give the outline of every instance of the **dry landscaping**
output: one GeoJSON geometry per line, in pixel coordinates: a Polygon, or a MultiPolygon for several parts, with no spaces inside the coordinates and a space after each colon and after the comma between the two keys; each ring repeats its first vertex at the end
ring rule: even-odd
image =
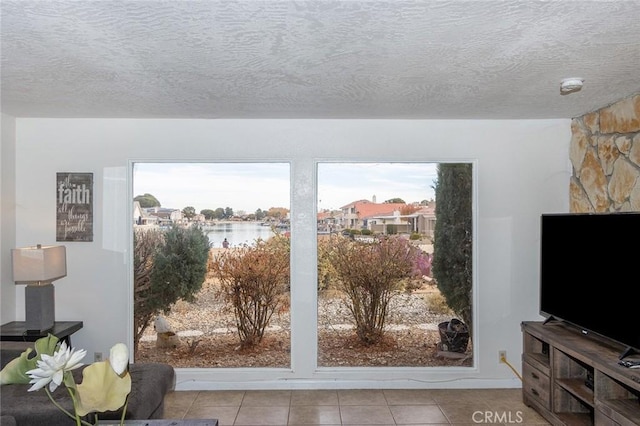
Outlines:
{"type": "MultiPolygon", "coordinates": [[[[382,366],[415,367],[455,366],[472,366],[472,348],[471,341],[465,354],[438,351],[440,339],[437,325],[452,319],[451,313],[435,313],[429,306],[430,296],[439,293],[435,286],[425,284],[421,289],[407,293],[400,293],[393,299],[383,341],[374,346],[363,346],[356,338],[346,304],[337,292],[324,293],[319,296],[318,311],[318,365],[322,367],[382,366]]],[[[251,349],[241,348],[235,328],[233,312],[218,298],[215,281],[208,280],[198,294],[196,303],[177,302],[165,317],[170,329],[177,334],[176,346],[161,347],[168,341],[159,338],[152,326],[148,328],[135,355],[136,362],[166,362],[176,367],[195,368],[263,367],[290,368],[290,318],[288,309],[274,314],[261,344],[251,349]]]]}

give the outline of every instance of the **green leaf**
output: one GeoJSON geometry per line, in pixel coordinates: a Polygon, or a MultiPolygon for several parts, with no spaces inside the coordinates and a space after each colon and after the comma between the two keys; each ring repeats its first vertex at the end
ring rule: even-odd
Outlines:
{"type": "Polygon", "coordinates": [[[26,375],[27,371],[37,368],[37,361],[41,359],[41,354],[53,355],[59,342],[59,338],[49,333],[48,336],[38,339],[34,345],[36,354],[35,357],[32,353],[34,349],[28,348],[18,357],[9,362],[0,372],[0,385],[11,384],[28,384],[31,378],[26,375]]]}
{"type": "Polygon", "coordinates": [[[76,414],[80,416],[84,416],[89,413],[94,412],[114,411],[122,407],[126,400],[127,396],[131,390],[131,377],[127,370],[122,376],[117,375],[107,360],[102,362],[96,362],[86,367],[83,371],[83,381],[76,386],[77,396],[76,414]]]}

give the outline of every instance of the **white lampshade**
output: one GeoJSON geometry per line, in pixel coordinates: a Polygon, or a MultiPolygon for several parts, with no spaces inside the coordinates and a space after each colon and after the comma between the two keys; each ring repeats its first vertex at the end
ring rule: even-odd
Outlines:
{"type": "Polygon", "coordinates": [[[38,246],[12,249],[13,281],[17,284],[35,284],[48,283],[66,276],[66,246],[46,246],[36,245],[38,246]]]}

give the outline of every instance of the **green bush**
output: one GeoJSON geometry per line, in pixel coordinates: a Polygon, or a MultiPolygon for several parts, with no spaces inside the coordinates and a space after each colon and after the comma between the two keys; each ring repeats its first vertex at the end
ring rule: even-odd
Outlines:
{"type": "Polygon", "coordinates": [[[172,305],[179,300],[194,301],[195,295],[201,288],[206,276],[210,246],[208,236],[197,226],[186,227],[173,226],[165,231],[155,229],[149,230],[135,230],[134,235],[134,322],[135,331],[134,350],[138,347],[139,339],[156,315],[170,312],[172,305]]]}

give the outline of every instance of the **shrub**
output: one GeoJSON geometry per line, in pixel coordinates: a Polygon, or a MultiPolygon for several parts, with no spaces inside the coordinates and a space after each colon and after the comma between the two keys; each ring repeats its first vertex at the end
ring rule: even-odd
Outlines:
{"type": "Polygon", "coordinates": [[[435,314],[442,315],[453,315],[454,313],[448,305],[443,295],[439,292],[435,292],[433,293],[428,293],[424,295],[424,299],[427,304],[429,310],[435,314]]]}
{"type": "Polygon", "coordinates": [[[146,230],[135,229],[134,234],[134,251],[133,255],[134,271],[134,354],[138,346],[139,341],[156,312],[156,307],[151,295],[151,273],[153,266],[153,258],[156,252],[163,242],[162,232],[156,229],[146,230]]]}
{"type": "Polygon", "coordinates": [[[210,250],[209,239],[200,227],[194,226],[186,228],[173,225],[168,231],[155,230],[135,230],[134,235],[134,350],[138,347],[139,339],[156,315],[170,312],[172,305],[179,300],[194,301],[195,295],[201,288],[206,276],[208,255],[210,250]]]}
{"type": "Polygon", "coordinates": [[[429,254],[420,250],[416,250],[414,256],[413,263],[414,275],[422,277],[423,276],[431,277],[432,275],[431,269],[433,257],[429,254]]]}
{"type": "Polygon", "coordinates": [[[211,264],[213,274],[220,282],[220,290],[225,300],[232,305],[241,346],[246,347],[251,347],[260,343],[264,336],[264,332],[269,323],[272,316],[278,309],[288,306],[287,292],[289,288],[289,239],[283,236],[274,236],[267,241],[257,240],[254,246],[245,245],[231,250],[227,250],[216,256],[211,264]]]}
{"type": "Polygon", "coordinates": [[[398,238],[386,238],[374,243],[367,243],[354,241],[344,238],[333,239],[332,262],[338,275],[340,288],[347,296],[347,306],[353,316],[356,328],[356,333],[360,341],[366,345],[371,345],[380,341],[383,336],[384,325],[387,317],[389,304],[393,297],[402,286],[402,280],[412,275],[414,252],[415,248],[406,240],[398,238]]]}
{"type": "Polygon", "coordinates": [[[318,291],[322,291],[326,290],[335,289],[335,284],[337,281],[337,273],[332,263],[332,248],[333,246],[330,239],[318,238],[318,249],[317,272],[317,281],[318,279],[317,287],[318,291]]]}
{"type": "Polygon", "coordinates": [[[417,248],[411,251],[412,257],[412,270],[411,277],[404,280],[404,290],[408,292],[419,289],[425,284],[424,277],[431,277],[431,270],[432,256],[429,254],[417,248]]]}
{"type": "Polygon", "coordinates": [[[423,285],[423,281],[420,279],[407,279],[403,280],[403,287],[405,292],[409,293],[415,290],[419,290],[423,285]]]}

